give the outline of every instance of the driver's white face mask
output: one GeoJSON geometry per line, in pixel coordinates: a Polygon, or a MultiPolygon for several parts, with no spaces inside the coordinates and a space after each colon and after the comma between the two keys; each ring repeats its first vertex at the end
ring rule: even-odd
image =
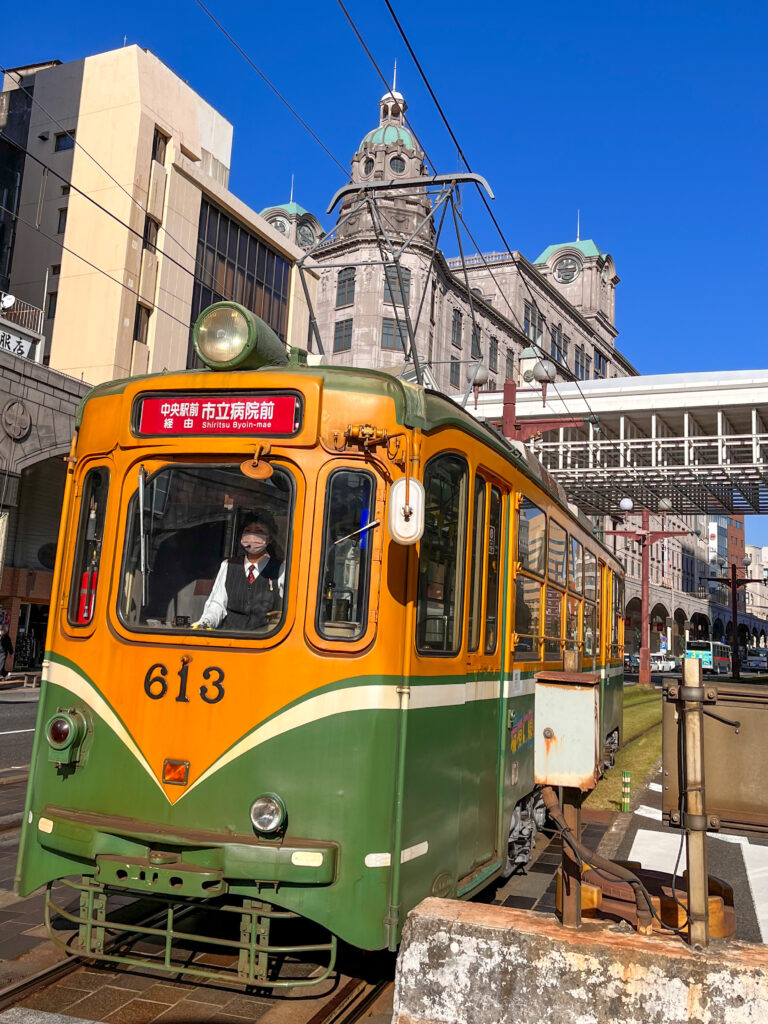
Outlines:
{"type": "Polygon", "coordinates": [[[266,532],[259,531],[245,530],[242,535],[241,540],[241,545],[249,555],[254,555],[258,556],[264,553],[269,543],[269,536],[266,532]]]}

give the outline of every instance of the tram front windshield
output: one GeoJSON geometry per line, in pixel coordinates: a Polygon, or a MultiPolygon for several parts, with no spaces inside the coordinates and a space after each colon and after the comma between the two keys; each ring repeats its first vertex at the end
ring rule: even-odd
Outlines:
{"type": "Polygon", "coordinates": [[[269,479],[252,479],[242,474],[239,465],[169,465],[153,473],[139,469],[136,489],[129,506],[121,584],[120,615],[127,628],[154,631],[214,630],[218,633],[264,637],[276,632],[283,621],[287,595],[288,563],[294,504],[294,481],[288,470],[275,466],[269,479]]]}

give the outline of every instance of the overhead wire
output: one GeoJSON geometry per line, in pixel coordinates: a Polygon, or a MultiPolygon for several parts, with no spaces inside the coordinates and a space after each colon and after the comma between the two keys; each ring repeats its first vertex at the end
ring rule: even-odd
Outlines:
{"type": "MultiPolygon", "coordinates": [[[[424,84],[456,148],[458,155],[469,173],[473,173],[471,166],[418,58],[402,25],[394,10],[391,0],[383,0],[424,84]]],[[[513,251],[480,186],[476,183],[477,190],[494,226],[499,234],[505,249],[511,256],[513,251]]],[[[594,422],[599,422],[586,397],[577,378],[573,374],[573,381],[583,402],[594,422]]],[[[518,274],[532,301],[539,308],[527,279],[518,269],[518,274]]],[[[641,483],[641,488],[654,497],[658,497],[658,492],[645,483],[641,483]]],[[[690,497],[680,485],[675,486],[687,503],[693,503],[690,497]]],[[[617,451],[621,460],[623,452],[606,433],[606,438],[617,451]]],[[[570,414],[567,405],[558,394],[564,409],[570,414]]],[[[541,314],[546,326],[548,321],[545,315],[541,314]]],[[[540,345],[536,345],[540,352],[544,352],[540,345]]],[[[552,356],[546,356],[549,360],[552,356]]],[[[480,249],[476,246],[479,254],[480,249]]]]}
{"type": "Polygon", "coordinates": [[[247,53],[201,0],[195,0],[196,3],[212,22],[235,48],[270,89],[340,169],[348,177],[348,171],[291,104],[280,92],[265,74],[255,63],[247,53]]]}

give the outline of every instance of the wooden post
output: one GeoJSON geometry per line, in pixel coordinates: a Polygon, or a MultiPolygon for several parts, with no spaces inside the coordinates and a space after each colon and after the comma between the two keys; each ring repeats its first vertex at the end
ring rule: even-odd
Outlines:
{"type": "Polygon", "coordinates": [[[701,659],[689,658],[683,662],[683,686],[685,690],[698,689],[701,695],[699,699],[683,700],[683,716],[685,817],[683,823],[686,831],[688,896],[689,942],[695,948],[703,948],[709,945],[709,902],[706,833],[703,740],[703,680],[701,659]]]}

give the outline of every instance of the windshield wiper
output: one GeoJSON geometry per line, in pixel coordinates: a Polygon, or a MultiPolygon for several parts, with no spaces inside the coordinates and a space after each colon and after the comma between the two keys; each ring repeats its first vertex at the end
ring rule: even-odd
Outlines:
{"type": "Polygon", "coordinates": [[[146,542],[145,511],[145,487],[147,476],[145,468],[142,464],[139,468],[138,489],[140,529],[140,570],[142,577],[142,608],[145,608],[148,602],[148,576],[146,542]]]}

